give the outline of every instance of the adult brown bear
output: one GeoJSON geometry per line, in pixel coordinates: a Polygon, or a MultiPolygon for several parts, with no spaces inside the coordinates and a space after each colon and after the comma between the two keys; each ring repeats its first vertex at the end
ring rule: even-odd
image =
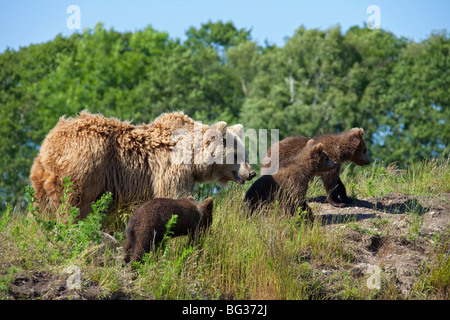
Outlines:
{"type": "Polygon", "coordinates": [[[182,112],[178,112],[163,114],[150,124],[134,125],[130,123],[83,111],[75,118],[61,117],[58,123],[48,134],[44,141],[31,169],[30,178],[42,209],[49,209],[53,211],[60,206],[60,199],[63,193],[63,178],[70,177],[73,191],[68,204],[80,208],[80,219],[84,218],[91,211],[91,204],[105,192],[111,192],[115,201],[119,199],[138,201],[159,197],[178,197],[192,194],[196,182],[216,181],[222,184],[232,181],[242,184],[256,175],[247,161],[242,125],[227,126],[226,122],[219,122],[211,126],[194,121],[182,112]],[[232,154],[231,159],[242,160],[230,163],[228,154],[232,154]],[[184,161],[176,161],[181,157],[184,161]],[[209,161],[212,157],[216,161],[209,161]]]}

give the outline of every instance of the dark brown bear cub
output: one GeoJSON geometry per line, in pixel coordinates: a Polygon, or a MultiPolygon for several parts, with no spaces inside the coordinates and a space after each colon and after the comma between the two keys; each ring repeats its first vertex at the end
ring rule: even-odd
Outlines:
{"type": "Polygon", "coordinates": [[[252,214],[259,204],[269,203],[284,196],[288,209],[292,215],[297,214],[299,207],[306,212],[307,218],[311,221],[315,220],[310,208],[306,203],[306,196],[308,184],[311,178],[319,173],[333,169],[336,165],[328,156],[324,151],[324,147],[322,143],[315,144],[314,140],[309,140],[304,148],[298,152],[298,154],[290,158],[277,172],[272,175],[265,175],[256,180],[246,193],[244,201],[248,201],[252,214]]]}
{"type": "MultiPolygon", "coordinates": [[[[339,207],[343,207],[346,203],[350,203],[353,201],[347,196],[345,187],[339,176],[341,168],[343,162],[350,161],[361,166],[368,165],[370,162],[367,152],[366,144],[363,136],[365,131],[360,128],[354,128],[349,131],[337,135],[327,134],[313,139],[318,143],[323,143],[325,152],[329,155],[330,159],[338,164],[334,169],[320,174],[323,181],[325,190],[328,196],[327,201],[334,206],[339,207]]],[[[279,169],[287,164],[290,158],[296,155],[306,144],[309,138],[298,136],[290,137],[278,142],[279,154],[279,169]]],[[[271,151],[275,146],[270,147],[261,167],[261,174],[269,174],[267,168],[270,166],[266,162],[270,161],[271,151]]]]}
{"type": "Polygon", "coordinates": [[[124,261],[127,263],[131,260],[140,261],[144,254],[150,251],[153,245],[157,245],[163,238],[166,228],[167,223],[174,214],[178,216],[177,222],[173,230],[173,237],[190,234],[192,238],[197,230],[207,228],[212,224],[213,198],[207,198],[203,204],[195,201],[194,197],[189,197],[186,199],[179,199],[157,198],[151,200],[134,211],[129,220],[126,231],[127,235],[127,242],[124,249],[125,253],[124,261]]]}

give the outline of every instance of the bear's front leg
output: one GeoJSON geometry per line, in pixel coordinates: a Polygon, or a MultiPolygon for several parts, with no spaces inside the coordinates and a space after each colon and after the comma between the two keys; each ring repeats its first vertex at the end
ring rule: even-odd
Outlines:
{"type": "Polygon", "coordinates": [[[349,197],[347,196],[346,189],[343,183],[339,177],[338,180],[337,185],[335,189],[337,194],[339,197],[341,202],[346,203],[346,204],[353,203],[353,200],[349,197]]]}
{"type": "MultiPolygon", "coordinates": [[[[339,190],[338,181],[340,180],[339,175],[340,170],[333,169],[328,172],[322,174],[321,177],[323,181],[324,187],[327,194],[327,202],[336,207],[344,207],[346,204],[342,202],[339,198],[339,190]]],[[[344,189],[345,191],[345,186],[344,189]]]]}

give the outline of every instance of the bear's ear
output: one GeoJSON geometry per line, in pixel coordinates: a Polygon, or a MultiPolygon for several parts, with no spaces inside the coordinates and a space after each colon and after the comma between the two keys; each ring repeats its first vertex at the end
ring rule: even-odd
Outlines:
{"type": "Polygon", "coordinates": [[[322,153],[324,148],[324,145],[321,143],[319,143],[314,146],[313,147],[313,153],[322,153]]]}
{"type": "Polygon", "coordinates": [[[187,199],[191,201],[195,201],[195,198],[192,196],[188,196],[187,199]]]}
{"type": "Polygon", "coordinates": [[[308,140],[306,145],[309,146],[310,146],[314,145],[315,141],[313,139],[309,139],[311,140],[308,140]]]}
{"type": "Polygon", "coordinates": [[[222,139],[226,136],[227,123],[223,121],[221,121],[216,123],[206,130],[206,131],[203,137],[206,146],[216,141],[216,138],[221,139],[222,139]],[[219,136],[218,132],[219,133],[221,134],[219,136]]]}
{"type": "Polygon", "coordinates": [[[205,212],[212,213],[213,209],[213,198],[210,197],[206,199],[203,204],[203,209],[204,207],[205,212]]]}
{"type": "Polygon", "coordinates": [[[243,134],[244,129],[242,124],[238,124],[228,127],[228,129],[235,133],[239,136],[242,136],[243,134]]]}
{"type": "Polygon", "coordinates": [[[222,136],[224,136],[226,132],[227,124],[227,123],[223,121],[220,121],[216,123],[212,126],[212,129],[217,130],[220,132],[221,132],[222,136]]]}
{"type": "Polygon", "coordinates": [[[353,128],[350,130],[353,135],[357,137],[362,138],[364,134],[364,130],[361,128],[353,128]]]}

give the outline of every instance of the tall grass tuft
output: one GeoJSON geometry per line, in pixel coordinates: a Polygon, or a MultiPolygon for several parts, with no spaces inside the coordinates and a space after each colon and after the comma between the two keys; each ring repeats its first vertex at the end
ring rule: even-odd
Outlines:
{"type": "Polygon", "coordinates": [[[347,187],[347,191],[351,197],[368,197],[383,196],[392,193],[399,193],[411,195],[420,195],[435,196],[444,193],[450,193],[450,157],[447,153],[438,158],[426,159],[418,163],[411,164],[405,167],[396,162],[386,165],[377,161],[373,162],[369,170],[365,167],[359,167],[352,164],[345,166],[341,174],[341,178],[347,187]]]}

